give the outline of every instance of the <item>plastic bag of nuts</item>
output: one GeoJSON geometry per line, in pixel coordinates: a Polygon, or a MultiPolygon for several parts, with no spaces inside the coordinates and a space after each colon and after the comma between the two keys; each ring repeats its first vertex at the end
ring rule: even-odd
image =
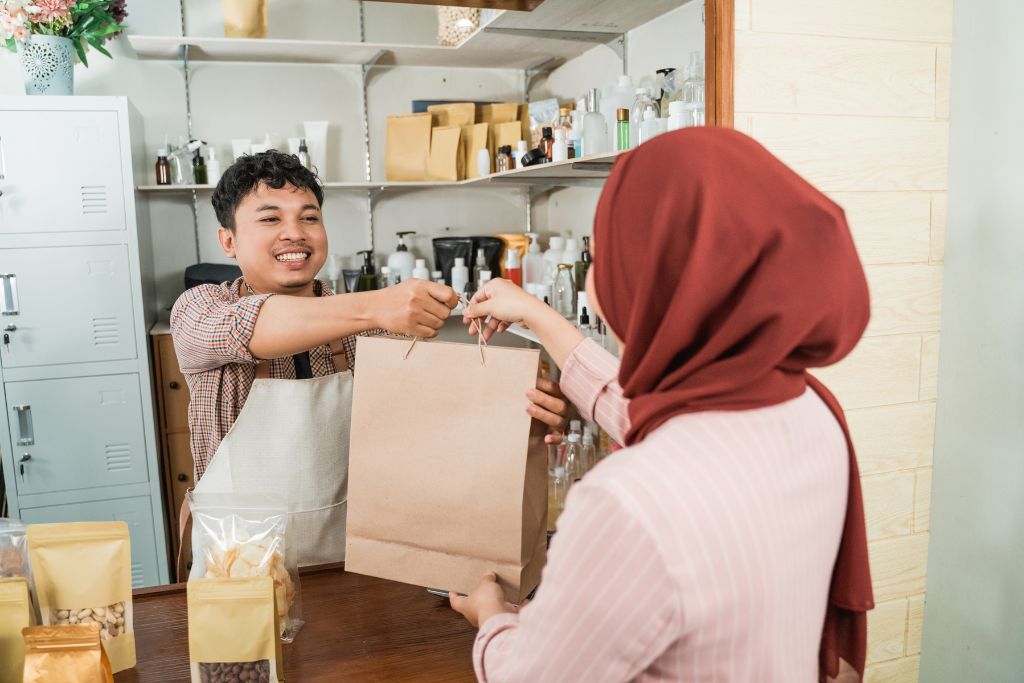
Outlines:
{"type": "Polygon", "coordinates": [[[23,577],[30,580],[29,562],[26,537],[26,526],[17,519],[0,518],[0,578],[23,577]]]}
{"type": "Polygon", "coordinates": [[[245,579],[241,578],[189,579],[187,586],[188,625],[191,683],[276,683],[283,679],[283,663],[274,593],[274,581],[269,575],[245,579]]]}
{"type": "Polygon", "coordinates": [[[51,622],[56,625],[69,624],[86,624],[95,623],[100,626],[100,640],[106,640],[120,636],[125,630],[126,619],[125,614],[125,605],[122,601],[105,607],[58,609],[54,610],[51,622]]]}
{"type": "Polygon", "coordinates": [[[273,579],[281,640],[290,644],[304,623],[301,618],[301,599],[297,566],[294,551],[287,542],[288,513],[285,504],[271,496],[235,494],[192,494],[188,497],[193,521],[192,534],[193,562],[189,578],[245,578],[268,575],[273,579]]]}
{"type": "Polygon", "coordinates": [[[115,673],[135,666],[136,657],[131,598],[132,592],[131,555],[128,525],[124,522],[80,522],[56,524],[34,524],[27,527],[28,547],[43,626],[98,624],[101,642],[115,673]]]}
{"type": "Polygon", "coordinates": [[[480,26],[480,10],[478,9],[444,6],[438,6],[438,44],[442,46],[456,46],[473,34],[480,26]]]}

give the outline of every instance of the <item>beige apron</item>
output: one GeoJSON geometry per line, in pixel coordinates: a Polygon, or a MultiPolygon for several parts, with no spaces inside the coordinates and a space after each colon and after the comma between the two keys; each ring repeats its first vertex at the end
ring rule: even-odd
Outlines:
{"type": "MultiPolygon", "coordinates": [[[[299,380],[267,379],[268,363],[261,363],[243,408],[195,488],[196,494],[245,492],[268,493],[284,496],[289,512],[288,539],[295,546],[300,567],[344,561],[349,444],[352,402],[352,372],[348,370],[318,378],[299,380]]],[[[345,359],[339,345],[331,345],[336,367],[345,367],[345,359]]],[[[183,509],[183,522],[188,513],[183,509]]]]}

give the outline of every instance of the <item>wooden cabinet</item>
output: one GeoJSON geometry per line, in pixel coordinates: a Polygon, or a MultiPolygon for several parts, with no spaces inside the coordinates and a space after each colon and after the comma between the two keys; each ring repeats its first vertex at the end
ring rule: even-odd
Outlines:
{"type": "Polygon", "coordinates": [[[179,544],[179,512],[187,491],[194,486],[194,464],[190,447],[190,434],[188,424],[189,395],[187,385],[179,367],[169,331],[166,325],[157,325],[151,333],[158,409],[161,455],[161,464],[171,539],[172,557],[177,555],[179,544]]]}

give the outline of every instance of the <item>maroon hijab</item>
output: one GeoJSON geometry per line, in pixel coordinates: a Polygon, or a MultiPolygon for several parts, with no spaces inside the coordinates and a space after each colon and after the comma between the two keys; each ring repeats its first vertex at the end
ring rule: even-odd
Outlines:
{"type": "Polygon", "coordinates": [[[740,133],[722,128],[693,128],[660,136],[620,158],[602,193],[595,219],[594,287],[607,323],[624,342],[619,379],[628,400],[631,428],[625,438],[628,445],[639,442],[668,419],[679,414],[712,410],[743,410],[773,405],[798,397],[810,386],[821,396],[843,428],[849,448],[849,489],[845,526],[833,574],[820,654],[821,673],[835,677],[841,657],[862,675],[866,651],[866,613],[873,605],[861,487],[854,451],[841,407],[831,393],[805,370],[833,364],[848,354],[859,340],[869,320],[869,298],[865,278],[842,210],[753,140],[740,133]]]}

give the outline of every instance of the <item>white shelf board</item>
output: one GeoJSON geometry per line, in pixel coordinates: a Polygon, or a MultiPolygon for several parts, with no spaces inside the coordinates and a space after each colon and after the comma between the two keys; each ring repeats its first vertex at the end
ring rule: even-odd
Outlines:
{"type": "Polygon", "coordinates": [[[618,0],[547,0],[532,12],[505,11],[456,47],[273,39],[241,39],[214,37],[128,35],[128,40],[140,59],[175,60],[181,58],[181,46],[189,46],[189,60],[213,62],[261,62],[359,65],[367,64],[380,54],[377,64],[383,66],[416,66],[466,68],[529,69],[545,63],[552,65],[580,55],[611,35],[623,33],[639,26],[682,4],[688,0],[646,0],[641,3],[625,3],[618,0]]]}
{"type": "MultiPolygon", "coordinates": [[[[329,190],[356,191],[379,190],[383,191],[477,187],[493,187],[503,185],[537,185],[570,186],[574,184],[590,184],[596,180],[602,180],[607,177],[620,152],[613,152],[605,154],[527,167],[484,177],[455,182],[325,182],[323,188],[329,190]]],[[[208,191],[214,189],[214,185],[141,185],[136,188],[143,192],[166,193],[197,191],[208,191]]]]}

